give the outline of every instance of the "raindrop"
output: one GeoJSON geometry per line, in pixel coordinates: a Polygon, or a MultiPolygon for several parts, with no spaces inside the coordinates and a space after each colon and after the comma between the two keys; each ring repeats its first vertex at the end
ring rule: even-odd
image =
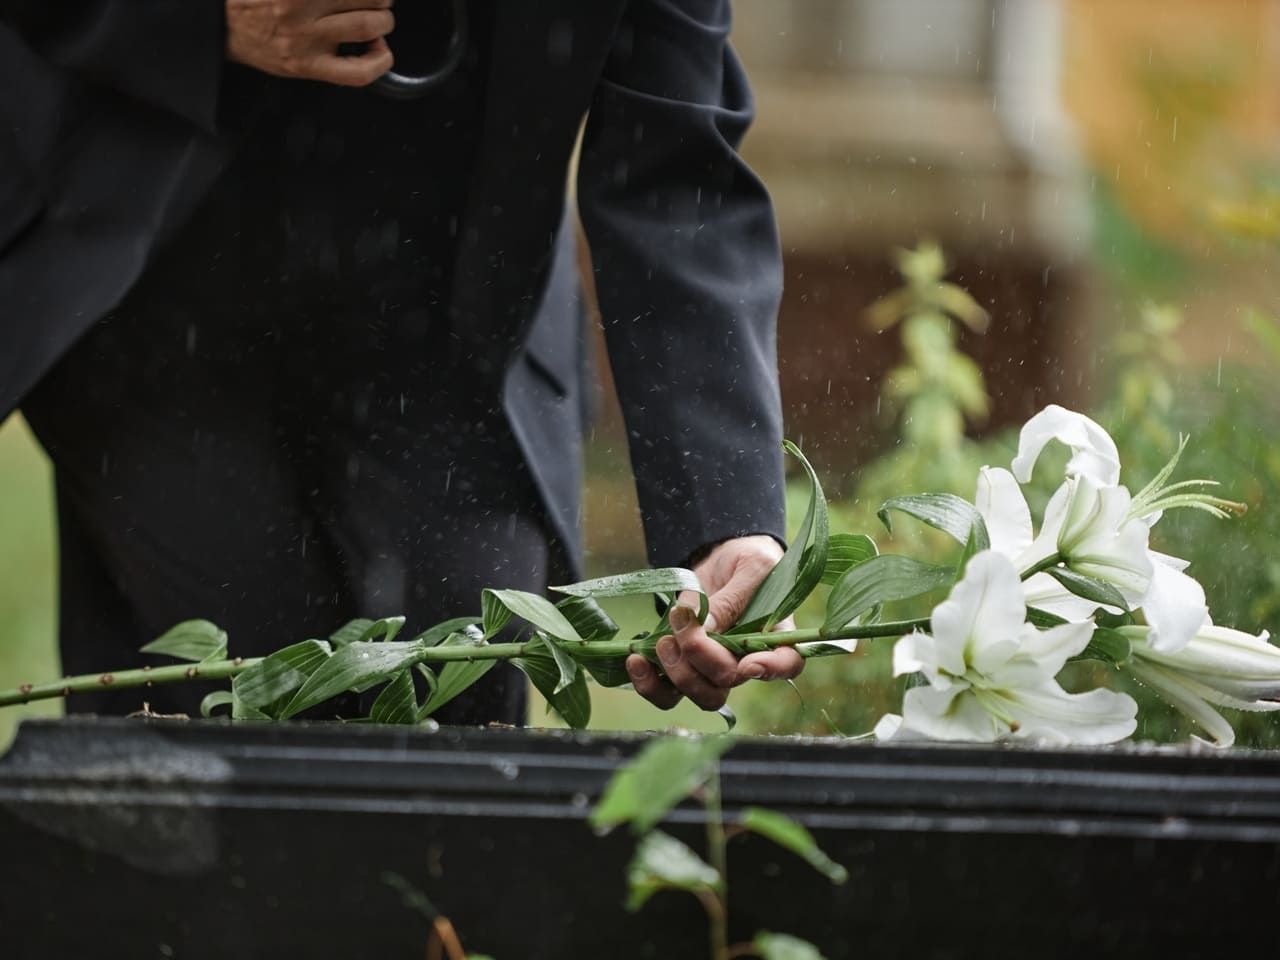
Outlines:
{"type": "Polygon", "coordinates": [[[504,758],[496,758],[491,761],[491,767],[495,770],[505,779],[509,781],[514,781],[520,776],[520,767],[515,763],[504,758]]]}

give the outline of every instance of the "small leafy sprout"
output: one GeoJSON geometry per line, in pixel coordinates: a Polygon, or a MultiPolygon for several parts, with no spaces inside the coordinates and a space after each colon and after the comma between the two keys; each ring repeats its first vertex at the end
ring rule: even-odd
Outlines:
{"type": "Polygon", "coordinates": [[[720,802],[719,759],[734,742],[724,735],[716,737],[668,737],[650,742],[613,777],[588,821],[599,831],[626,823],[640,838],[627,872],[629,894],[626,907],[634,912],[660,891],[681,891],[697,898],[707,913],[712,960],[721,960],[753,954],[769,960],[822,960],[822,955],[809,943],[787,935],[760,932],[751,944],[729,945],[727,929],[728,901],[727,840],[741,833],[755,833],[792,852],[836,884],[847,882],[847,870],[823,853],[805,827],[781,813],[757,807],[745,808],[735,821],[726,826],[720,802]],[[683,842],[655,827],[677,805],[692,796],[704,807],[708,855],[706,860],[683,842]]]}

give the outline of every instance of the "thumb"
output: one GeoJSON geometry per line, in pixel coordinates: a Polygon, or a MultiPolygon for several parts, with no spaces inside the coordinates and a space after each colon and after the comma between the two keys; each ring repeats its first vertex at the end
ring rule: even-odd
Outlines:
{"type": "Polygon", "coordinates": [[[760,571],[744,566],[738,568],[727,582],[717,591],[708,597],[709,611],[707,630],[726,631],[736,625],[762,582],[760,571]]]}

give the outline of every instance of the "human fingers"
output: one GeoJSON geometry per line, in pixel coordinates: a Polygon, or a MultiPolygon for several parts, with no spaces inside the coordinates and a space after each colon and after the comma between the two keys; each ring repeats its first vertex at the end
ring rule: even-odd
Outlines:
{"type": "Polygon", "coordinates": [[[802,672],[805,662],[803,658],[794,648],[787,646],[765,652],[750,654],[744,657],[738,664],[735,685],[749,680],[779,680],[792,679],[802,672]]]}
{"type": "Polygon", "coordinates": [[[227,58],[275,76],[328,81],[348,85],[365,85],[391,67],[391,54],[382,38],[394,28],[390,0],[227,0],[225,10],[227,58]],[[337,54],[340,44],[369,44],[369,49],[359,56],[342,57],[337,54]]]}
{"type": "MultiPolygon", "coordinates": [[[[694,609],[678,602],[669,610],[669,619],[682,660],[713,687],[726,688],[733,686],[737,673],[737,658],[721,644],[708,635],[706,627],[698,623],[694,609]]],[[[677,680],[676,685],[681,686],[677,680]]]]}
{"type": "Polygon", "coordinates": [[[714,684],[696,668],[684,654],[682,645],[673,635],[659,639],[656,651],[668,679],[675,689],[705,710],[717,710],[725,704],[728,696],[728,687],[714,684]]]}
{"type": "Polygon", "coordinates": [[[313,15],[316,19],[336,13],[359,10],[378,9],[392,9],[395,0],[310,0],[313,15]]]}
{"type": "Polygon", "coordinates": [[[307,78],[343,86],[358,87],[368,86],[392,68],[394,59],[385,39],[379,38],[371,42],[367,50],[359,56],[324,55],[316,60],[307,78]]]}
{"type": "Polygon", "coordinates": [[[635,691],[659,709],[668,710],[677,705],[683,696],[669,681],[663,678],[643,656],[633,654],[626,658],[626,668],[635,691]]]}
{"type": "Polygon", "coordinates": [[[342,43],[369,43],[390,34],[394,30],[395,18],[390,9],[364,9],[333,14],[316,21],[312,38],[317,50],[334,51],[342,43]]]}
{"type": "Polygon", "coordinates": [[[781,548],[773,538],[766,536],[749,536],[728,540],[718,545],[696,571],[708,594],[709,613],[707,629],[718,631],[728,630],[738,623],[755,593],[774,567],[782,554],[781,548]]]}

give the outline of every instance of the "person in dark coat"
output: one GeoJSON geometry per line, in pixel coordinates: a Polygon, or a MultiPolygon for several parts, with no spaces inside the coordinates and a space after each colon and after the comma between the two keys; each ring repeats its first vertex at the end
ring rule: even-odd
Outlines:
{"type": "MultiPolygon", "coordinates": [[[[404,614],[421,626],[476,609],[484,585],[544,591],[550,579],[578,575],[582,435],[588,421],[587,363],[572,211],[585,227],[608,350],[626,425],[651,563],[694,566],[711,596],[712,622],[704,629],[677,607],[659,671],[637,656],[627,662],[636,690],[664,708],[686,696],[712,710],[744,679],[793,677],[803,662],[791,649],[735,659],[705,635],[731,625],[780,555],[784,526],[775,325],[781,280],[775,222],[767,193],[736,152],[753,113],[748,85],[728,42],[728,0],[466,0],[467,48],[456,70],[427,97],[400,103],[368,89],[393,63],[438,58],[454,24],[423,0],[311,0],[0,0],[0,417],[19,405],[55,465],[60,546],[60,643],[68,674],[135,662],[138,644],[183,618],[206,617],[228,628],[234,652],[251,656],[306,636],[323,636],[349,617],[404,614]],[[582,131],[574,189],[567,176],[582,131]]],[[[524,681],[502,668],[445,710],[446,722],[524,721],[524,681]]],[[[200,690],[149,690],[154,709],[195,711],[200,690]]],[[[100,693],[70,707],[111,712],[137,708],[138,695],[100,693]]]]}

